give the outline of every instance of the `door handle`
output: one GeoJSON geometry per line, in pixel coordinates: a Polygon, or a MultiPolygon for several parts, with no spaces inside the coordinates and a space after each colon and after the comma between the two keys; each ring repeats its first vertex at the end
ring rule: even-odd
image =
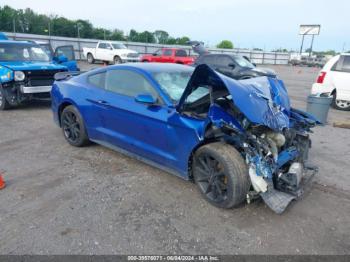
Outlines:
{"type": "Polygon", "coordinates": [[[103,100],[98,100],[97,103],[103,105],[109,105],[109,103],[107,101],[103,100]]]}
{"type": "Polygon", "coordinates": [[[88,101],[94,104],[100,105],[103,106],[108,106],[110,105],[107,101],[103,100],[85,99],[88,101]]]}

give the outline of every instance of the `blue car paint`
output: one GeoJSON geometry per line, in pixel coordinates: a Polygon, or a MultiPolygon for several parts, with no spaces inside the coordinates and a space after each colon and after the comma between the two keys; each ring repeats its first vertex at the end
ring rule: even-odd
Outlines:
{"type": "Polygon", "coordinates": [[[3,33],[1,31],[0,33],[0,40],[8,40],[7,36],[3,33]]]}
{"type": "MultiPolygon", "coordinates": [[[[206,65],[199,65],[195,70],[189,84],[191,86],[199,85],[203,83],[209,83],[228,90],[232,97],[235,104],[251,122],[267,126],[274,130],[279,131],[289,127],[289,121],[290,103],[286,89],[282,81],[277,79],[265,77],[259,77],[238,81],[216,72],[206,65]]],[[[178,106],[180,112],[186,98],[192,90],[188,88],[183,95],[178,106]]]]}
{"type": "MultiPolygon", "coordinates": [[[[66,69],[69,71],[79,71],[79,69],[76,61],[67,61],[63,63],[59,63],[57,62],[53,59],[53,60],[48,62],[26,61],[0,61],[0,65],[14,71],[18,70],[22,71],[23,70],[53,70],[66,69]]],[[[23,41],[18,41],[8,40],[4,39],[6,40],[0,40],[0,43],[12,44],[14,45],[18,44],[25,45],[32,45],[34,44],[29,42],[23,41]]],[[[0,78],[1,80],[1,76],[4,74],[0,74],[0,78]]]]}
{"type": "Polygon", "coordinates": [[[0,61],[0,65],[9,69],[13,71],[42,70],[53,70],[66,69],[66,67],[62,65],[51,62],[45,62],[25,61],[0,61]]]}
{"type": "MultiPolygon", "coordinates": [[[[153,79],[152,74],[155,70],[165,70],[168,65],[135,64],[114,66],[95,70],[67,80],[54,82],[52,92],[52,106],[55,122],[59,124],[59,117],[61,106],[67,103],[75,105],[80,112],[84,120],[89,138],[96,142],[115,149],[120,148],[130,154],[164,169],[171,170],[185,179],[189,179],[189,162],[191,155],[204,141],[204,136],[207,126],[212,124],[220,128],[224,125],[229,125],[240,133],[244,133],[244,129],[237,120],[214,104],[210,107],[207,119],[198,119],[182,114],[183,104],[186,98],[190,94],[194,84],[210,84],[218,88],[227,89],[231,95],[235,105],[252,123],[267,126],[274,130],[281,130],[288,127],[300,117],[314,124],[314,120],[295,110],[291,109],[287,92],[282,81],[264,77],[241,81],[234,80],[217,73],[205,65],[201,65],[196,68],[178,104],[174,106],[169,98],[162,90],[158,83],[153,79]],[[151,106],[136,102],[134,98],[116,94],[90,85],[87,81],[88,76],[101,72],[115,69],[135,71],[146,77],[158,93],[165,104],[151,106]],[[105,104],[100,104],[99,101],[105,101],[105,104]]],[[[294,159],[297,154],[289,154],[285,156],[284,152],[279,158],[285,163],[294,159]]],[[[274,168],[263,162],[262,167],[270,178],[274,168]]],[[[251,157],[252,162],[260,163],[262,161],[255,156],[251,157]]]]}
{"type": "Polygon", "coordinates": [[[14,76],[14,72],[8,68],[0,65],[0,84],[3,83],[9,82],[13,80],[14,76]]]}

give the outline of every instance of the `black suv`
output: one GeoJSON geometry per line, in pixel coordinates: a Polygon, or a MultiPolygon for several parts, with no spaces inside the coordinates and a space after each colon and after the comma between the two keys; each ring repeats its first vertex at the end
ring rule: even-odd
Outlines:
{"type": "Polygon", "coordinates": [[[273,70],[265,68],[257,68],[255,64],[250,62],[248,58],[239,55],[223,54],[218,54],[206,53],[199,56],[196,60],[193,65],[196,66],[200,64],[207,64],[215,70],[229,77],[236,79],[246,79],[261,76],[276,77],[276,73],[273,70]]]}

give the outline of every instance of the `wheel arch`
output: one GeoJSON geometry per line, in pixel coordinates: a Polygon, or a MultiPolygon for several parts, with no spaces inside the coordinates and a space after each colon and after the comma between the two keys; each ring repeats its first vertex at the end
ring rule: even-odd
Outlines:
{"type": "Polygon", "coordinates": [[[72,105],[78,110],[81,115],[82,115],[82,114],[77,105],[71,100],[67,99],[68,100],[64,100],[58,107],[57,114],[60,128],[61,126],[61,115],[64,109],[69,106],[72,105]]]}

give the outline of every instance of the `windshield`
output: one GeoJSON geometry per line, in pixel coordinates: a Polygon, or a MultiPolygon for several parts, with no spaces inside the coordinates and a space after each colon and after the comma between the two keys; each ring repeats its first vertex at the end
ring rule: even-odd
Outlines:
{"type": "Polygon", "coordinates": [[[165,92],[166,92],[173,102],[178,102],[180,99],[187,85],[192,74],[194,69],[190,68],[186,70],[177,71],[165,72],[157,72],[153,73],[153,75],[155,79],[159,84],[163,90],[165,92]]]}
{"type": "Polygon", "coordinates": [[[249,68],[252,69],[256,67],[250,62],[246,59],[241,56],[234,56],[234,59],[236,63],[240,66],[245,68],[249,68]]]}
{"type": "Polygon", "coordinates": [[[46,62],[51,61],[49,57],[45,52],[39,45],[35,45],[16,43],[1,43],[0,46],[0,61],[35,61],[46,62]]]}
{"type": "Polygon", "coordinates": [[[116,49],[127,49],[127,48],[124,44],[118,43],[112,43],[113,48],[116,49]]]}

